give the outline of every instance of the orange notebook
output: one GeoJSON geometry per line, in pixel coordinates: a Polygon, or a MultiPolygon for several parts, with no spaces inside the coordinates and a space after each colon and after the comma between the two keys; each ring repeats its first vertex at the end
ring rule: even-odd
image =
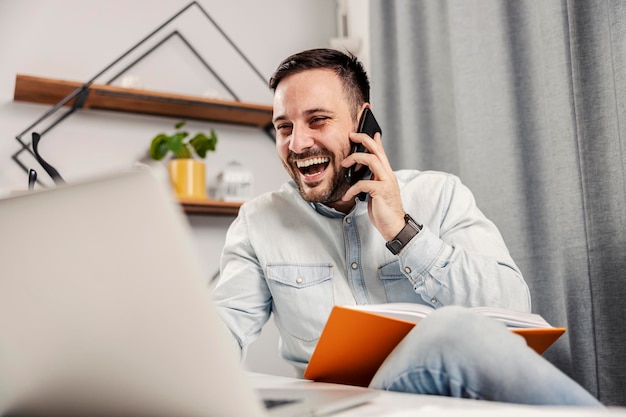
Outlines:
{"type": "MultiPolygon", "coordinates": [[[[334,307],[324,328],[316,348],[304,373],[304,377],[311,380],[361,386],[368,386],[378,368],[393,349],[415,325],[433,309],[429,307],[416,304],[392,303],[384,304],[344,307],[339,305],[334,307]]],[[[526,339],[527,344],[540,355],[565,332],[565,328],[552,327],[540,315],[491,308],[475,307],[473,309],[500,320],[509,326],[513,332],[518,333],[526,339]]]]}

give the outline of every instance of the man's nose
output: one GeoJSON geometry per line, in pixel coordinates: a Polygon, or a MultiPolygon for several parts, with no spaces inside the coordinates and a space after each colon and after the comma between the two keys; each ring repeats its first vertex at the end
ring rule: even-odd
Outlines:
{"type": "Polygon", "coordinates": [[[294,126],[292,131],[292,135],[291,140],[289,146],[289,150],[295,153],[301,153],[305,150],[313,146],[314,142],[310,129],[305,126],[294,126]]]}

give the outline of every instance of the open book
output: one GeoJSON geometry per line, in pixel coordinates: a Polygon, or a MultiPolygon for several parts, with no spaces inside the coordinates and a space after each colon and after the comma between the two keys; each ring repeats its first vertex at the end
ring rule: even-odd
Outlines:
{"type": "MultiPolygon", "coordinates": [[[[414,326],[435,309],[424,305],[408,303],[390,303],[352,306],[334,306],[304,374],[305,378],[320,381],[362,386],[367,386],[382,363],[395,347],[414,326]]],[[[489,307],[474,307],[470,309],[504,322],[513,332],[522,335],[530,347],[541,354],[565,332],[565,328],[553,327],[539,315],[489,307]]]]}

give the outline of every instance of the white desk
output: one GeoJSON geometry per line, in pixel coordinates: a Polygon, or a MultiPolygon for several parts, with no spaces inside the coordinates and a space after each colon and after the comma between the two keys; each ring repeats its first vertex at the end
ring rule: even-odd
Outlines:
{"type": "MultiPolygon", "coordinates": [[[[626,408],[589,409],[585,408],[563,407],[551,407],[529,406],[435,396],[406,394],[390,392],[382,392],[369,403],[332,415],[338,417],[413,417],[420,415],[431,417],[504,417],[576,417],[580,416],[601,417],[626,417],[626,408]]],[[[293,378],[252,373],[250,375],[254,387],[273,388],[293,387],[305,385],[313,389],[329,385],[293,378]]],[[[336,389],[342,389],[342,385],[335,385],[336,389]]]]}

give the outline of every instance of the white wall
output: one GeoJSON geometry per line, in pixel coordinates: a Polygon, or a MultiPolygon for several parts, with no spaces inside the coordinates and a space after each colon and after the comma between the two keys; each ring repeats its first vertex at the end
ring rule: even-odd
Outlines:
{"type": "MultiPolygon", "coordinates": [[[[14,138],[52,106],[13,102],[15,74],[22,74],[59,78],[82,82],[88,80],[189,2],[180,0],[0,0],[0,194],[27,189],[27,174],[10,159],[20,148],[14,138]]],[[[308,48],[328,46],[330,37],[336,37],[335,0],[203,0],[199,2],[250,59],[267,79],[282,59],[292,53],[308,48]]],[[[177,119],[90,110],[76,113],[43,137],[39,150],[68,182],[128,167],[143,157],[151,139],[156,133],[170,129],[177,119]]],[[[228,161],[237,160],[251,169],[255,176],[255,194],[275,189],[287,179],[270,139],[258,129],[213,123],[189,121],[187,126],[191,131],[215,128],[219,136],[218,151],[207,158],[207,179],[210,184],[228,161]]],[[[177,28],[203,55],[244,101],[271,104],[271,97],[264,83],[239,61],[206,19],[194,7],[160,34],[159,39],[177,28]]],[[[142,77],[144,88],[200,95],[208,91],[229,96],[179,41],[170,41],[128,73],[142,77]]],[[[216,270],[226,230],[233,218],[189,216],[208,279],[216,270]]],[[[253,370],[290,375],[292,370],[276,356],[276,328],[270,326],[251,350],[248,363],[253,370]]],[[[38,169],[45,185],[52,184],[43,171],[38,169]]],[[[35,166],[26,154],[22,154],[24,163],[35,166]]]]}
{"type": "Polygon", "coordinates": [[[347,50],[358,56],[365,69],[369,74],[370,66],[370,40],[369,36],[370,28],[370,4],[369,0],[337,0],[337,37],[331,40],[331,46],[340,50],[347,50]]]}

